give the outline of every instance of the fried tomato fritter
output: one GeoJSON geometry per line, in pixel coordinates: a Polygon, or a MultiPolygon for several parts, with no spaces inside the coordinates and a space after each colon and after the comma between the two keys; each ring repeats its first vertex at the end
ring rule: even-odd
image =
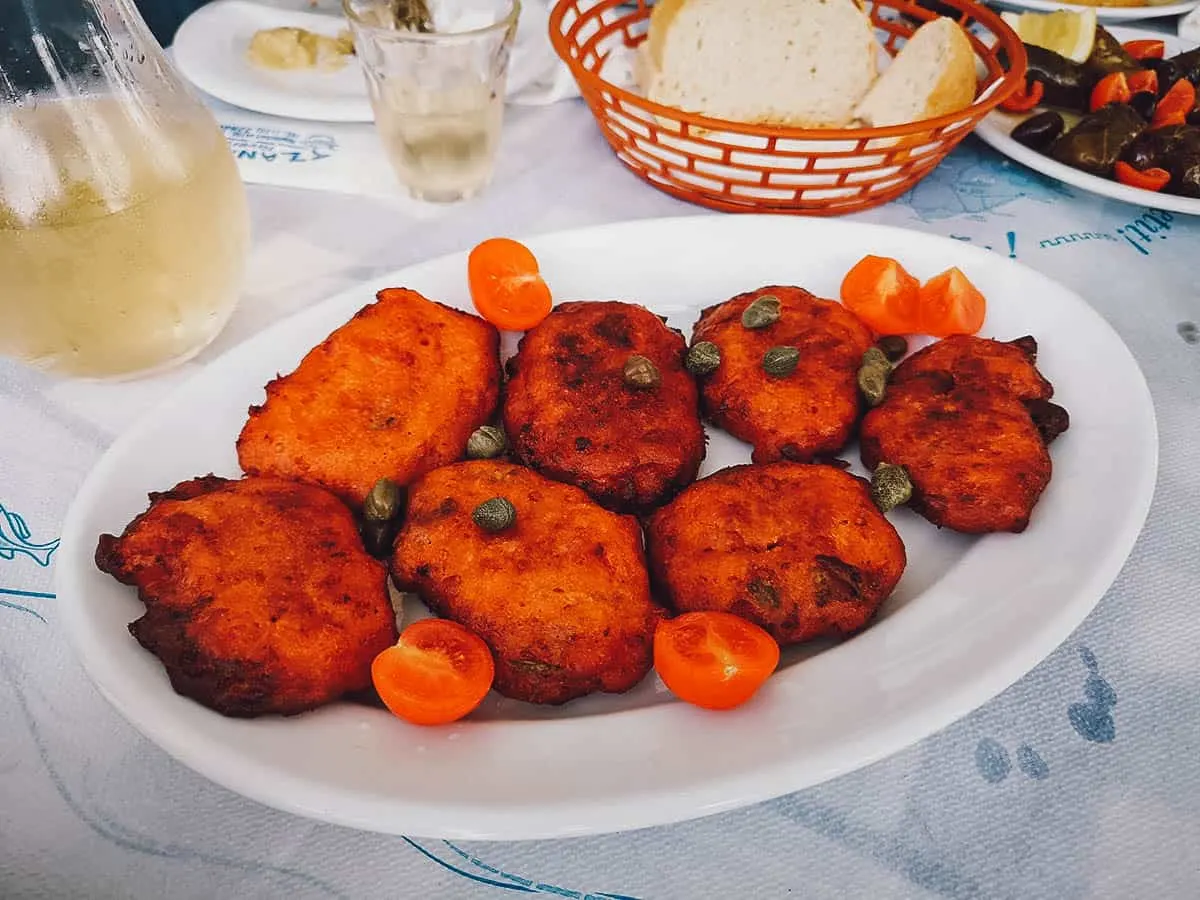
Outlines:
{"type": "Polygon", "coordinates": [[[863,354],[875,342],[871,330],[839,303],[819,298],[798,287],[767,286],[704,310],[694,330],[692,344],[708,340],[719,347],[722,362],[714,373],[701,380],[701,396],[704,413],[711,422],[753,446],[752,462],[762,463],[780,460],[806,461],[839,452],[850,438],[863,406],[856,381],[863,354]],[[753,301],[770,294],[781,301],[780,319],[764,328],[750,330],[741,324],[742,313],[753,301]],[[793,373],[781,378],[767,374],[761,362],[766,351],[782,345],[799,349],[799,361],[793,373]]]}
{"type": "Polygon", "coordinates": [[[399,588],[419,593],[431,610],[474,631],[490,646],[495,660],[495,689],[505,696],[534,703],[559,704],[596,691],[620,693],[639,683],[651,668],[653,632],[663,611],[652,602],[637,521],[601,508],[580,489],[547,479],[528,469],[492,459],[458,463],[430,472],[411,486],[407,518],[397,538],[390,568],[399,588]],[[516,509],[515,524],[497,534],[485,531],[471,518],[475,507],[496,496],[508,499],[516,509]]]}
{"type": "Polygon", "coordinates": [[[253,407],[237,442],[239,462],[246,473],[288,478],[322,486],[357,508],[376,481],[385,476],[403,486],[424,472],[461,458],[471,433],[494,414],[500,395],[499,332],[483,319],[428,300],[414,291],[395,288],[380,291],[376,302],[365,307],[306,355],[296,370],[267,384],[265,404],[253,407]]]}
{"type": "Polygon", "coordinates": [[[785,646],[819,637],[849,635],[863,628],[899,582],[908,560],[899,534],[872,502],[867,481],[830,465],[780,462],[729,467],[696,482],[647,521],[647,549],[654,585],[677,611],[714,610],[733,613],[760,625],[785,646]]]}
{"type": "Polygon", "coordinates": [[[107,534],[100,536],[95,556],[97,568],[136,588],[147,610],[128,627],[139,643],[161,661],[176,692],[229,717],[300,713],[370,687],[372,658],[397,640],[396,619],[386,587],[386,568],[365,553],[352,514],[335,496],[319,488],[279,479],[247,477],[238,481],[208,476],[180,483],[168,492],[151,494],[149,509],[134,519],[119,537],[107,534]]]}
{"type": "Polygon", "coordinates": [[[910,507],[936,525],[964,533],[1021,532],[1027,527],[1032,511],[1050,480],[1053,468],[1047,445],[1070,425],[1067,410],[1049,401],[1054,388],[1036,369],[1036,342],[1029,336],[1008,343],[960,334],[929,345],[902,362],[891,376],[883,403],[868,413],[861,426],[860,445],[863,464],[873,470],[881,461],[906,467],[914,488],[910,507]]]}
{"type": "Polygon", "coordinates": [[[505,390],[504,423],[518,460],[550,478],[581,487],[606,509],[639,514],[662,504],[695,479],[706,449],[696,384],[684,367],[686,347],[683,337],[642,306],[620,302],[563,302],[522,338],[517,355],[508,361],[510,380],[505,390]],[[662,381],[656,388],[641,389],[625,384],[623,369],[631,355],[645,356],[656,366],[662,381]]]}

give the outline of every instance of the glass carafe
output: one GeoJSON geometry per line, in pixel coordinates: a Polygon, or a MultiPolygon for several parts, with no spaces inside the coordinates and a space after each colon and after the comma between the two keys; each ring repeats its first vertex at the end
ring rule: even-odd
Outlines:
{"type": "Polygon", "coordinates": [[[56,374],[88,378],[127,377],[164,368],[194,356],[220,332],[236,305],[249,239],[249,220],[244,189],[228,146],[214,118],[174,71],[130,0],[0,0],[0,352],[56,374]]]}

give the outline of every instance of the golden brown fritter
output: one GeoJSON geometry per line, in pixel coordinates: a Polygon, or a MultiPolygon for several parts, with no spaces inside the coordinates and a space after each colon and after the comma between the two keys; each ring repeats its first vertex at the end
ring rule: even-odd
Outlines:
{"type": "Polygon", "coordinates": [[[640,682],[652,666],[652,639],[661,611],[651,600],[639,526],[633,518],[604,510],[578,488],[547,479],[528,469],[494,459],[457,463],[428,473],[410,487],[408,514],[397,540],[390,568],[399,587],[419,593],[433,612],[463,624],[481,637],[493,651],[496,669],[495,690],[506,696],[535,703],[558,704],[595,691],[624,692],[640,682]],[[479,504],[496,497],[506,497],[516,509],[515,526],[497,533],[486,532],[473,522],[472,513],[479,504]]]}
{"type": "Polygon", "coordinates": [[[895,587],[906,566],[905,548],[893,525],[875,508],[866,481],[830,465],[777,462],[772,464],[730,467],[696,482],[647,521],[647,548],[654,584],[679,612],[706,610],[730,611],[763,627],[784,645],[820,637],[848,635],[863,628],[895,587]]]}
{"type": "Polygon", "coordinates": [[[918,376],[932,372],[951,373],[958,382],[970,382],[978,386],[1003,390],[1021,400],[1049,400],[1053,395],[1053,387],[1036,368],[1037,344],[1033,337],[1028,336],[1005,342],[965,335],[953,335],[928,345],[907,358],[889,378],[889,385],[899,385],[918,376]]]}
{"type": "Polygon", "coordinates": [[[1047,445],[1070,425],[1066,410],[1048,401],[1054,390],[1035,368],[1036,343],[1030,336],[1009,342],[957,335],[928,346],[900,364],[890,380],[883,404],[867,413],[861,428],[860,445],[863,464],[873,470],[881,461],[906,467],[913,485],[912,508],[934,524],[965,533],[1020,532],[1026,529],[1033,509],[1053,474],[1047,445]]]}
{"type": "Polygon", "coordinates": [[[873,334],[861,321],[837,302],[821,299],[798,287],[767,286],[704,310],[694,330],[692,344],[707,340],[717,345],[722,356],[719,368],[701,381],[702,406],[708,420],[753,446],[752,462],[760,463],[785,459],[803,461],[838,453],[850,438],[863,406],[855,379],[864,353],[874,342],[873,334]],[[772,325],[751,331],[740,322],[745,308],[760,297],[772,295],[781,301],[781,317],[772,325]],[[766,351],[780,345],[799,349],[799,363],[793,372],[783,378],[766,374],[761,363],[766,351]]]}
{"type": "Polygon", "coordinates": [[[95,555],[97,567],[123,583],[136,586],[147,611],[128,627],[135,638],[163,663],[175,691],[223,714],[236,717],[300,713],[370,686],[372,658],[397,640],[395,616],[386,588],[386,567],[365,553],[351,513],[335,496],[319,488],[272,478],[227,479],[209,476],[181,483],[168,492],[151,494],[149,509],[132,521],[120,537],[101,535],[95,555]]]}
{"type": "Polygon", "coordinates": [[[622,302],[565,302],[521,339],[518,354],[508,361],[510,380],[505,390],[504,423],[518,460],[551,478],[581,487],[607,509],[639,514],[663,503],[696,478],[706,444],[695,383],[684,367],[686,345],[681,335],[644,307],[622,302]],[[645,356],[657,367],[662,382],[654,389],[632,388],[624,382],[623,368],[631,355],[645,356]]]}
{"type": "Polygon", "coordinates": [[[397,288],[380,291],[376,299],[307,354],[296,370],[267,384],[265,404],[253,407],[237,443],[239,462],[246,473],[291,478],[325,487],[356,508],[378,479],[386,476],[403,486],[422,473],[461,458],[471,433],[490,418],[498,404],[500,375],[498,331],[483,319],[431,301],[413,291],[397,288]]]}

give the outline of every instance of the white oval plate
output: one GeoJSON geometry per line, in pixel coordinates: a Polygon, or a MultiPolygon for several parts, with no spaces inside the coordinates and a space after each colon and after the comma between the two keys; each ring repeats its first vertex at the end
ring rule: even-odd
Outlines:
{"type": "Polygon", "coordinates": [[[1133,7],[1119,7],[1089,6],[1056,2],[1052,0],[996,0],[993,4],[998,7],[1025,11],[1050,12],[1061,10],[1069,10],[1080,11],[1088,9],[1094,9],[1101,23],[1132,21],[1181,16],[1200,6],[1200,0],[1188,0],[1184,2],[1133,7]]]}
{"type": "MultiPolygon", "coordinates": [[[[231,105],[270,115],[313,121],[373,123],[374,119],[364,76],[356,57],[349,59],[344,67],[334,72],[304,71],[274,71],[251,64],[245,53],[256,30],[286,26],[302,28],[332,37],[349,27],[339,5],[334,4],[335,15],[292,7],[308,0],[276,0],[271,4],[241,0],[218,0],[199,7],[177,30],[172,47],[175,64],[182,74],[199,89],[231,105]]],[[[536,102],[548,92],[531,90],[550,66],[559,66],[549,44],[547,11],[541,3],[531,2],[523,5],[506,81],[506,91],[509,102],[520,102],[522,92],[529,91],[528,102],[536,102]]]]}
{"type": "MultiPolygon", "coordinates": [[[[464,252],[433,260],[348,291],[253,338],[216,361],[115,442],[84,483],[66,520],[56,573],[59,608],[70,643],[98,688],[142,733],[180,761],[231,790],[284,810],[354,828],[459,839],[533,839],[589,834],[668,823],[731,809],[813,785],[891,754],[942,728],[1002,691],[1052,651],[1092,609],[1120,570],[1144,522],[1157,476],[1157,434],[1152,401],[1140,370],[1120,338],[1079,296],[1044,276],[990,252],[944,238],[866,224],[768,216],[706,216],[616,224],[528,239],[557,298],[617,298],[640,301],[689,334],[701,308],[762,284],[795,283],[834,297],[844,272],[866,252],[896,256],[920,279],[959,265],[991,300],[984,334],[1006,339],[1032,333],[1041,343],[1039,363],[1072,416],[1072,428],[1053,445],[1055,475],[1025,534],[974,539],[942,532],[903,509],[892,516],[908,548],[909,568],[874,626],[838,647],[787,652],[781,671],[743,708],[715,714],[675,701],[652,674],[625,696],[591,696],[555,710],[490,697],[476,715],[446,728],[414,727],[380,710],[342,702],[292,719],[230,720],[174,693],[157,660],[133,641],[126,626],[143,612],[135,593],[97,570],[92,557],[100,532],[118,532],[146,506],[146,494],[202,473],[238,475],[234,445],[249,405],[263,401],[263,387],[387,286],[402,285],[469,309],[464,252]]],[[[746,446],[712,429],[704,473],[749,460],[746,446]]]]}
{"type": "MultiPolygon", "coordinates": [[[[975,132],[982,140],[1006,156],[1036,171],[1087,192],[1132,204],[1191,215],[1200,215],[1200,199],[1150,191],[1124,185],[1114,180],[1092,175],[1059,162],[1014,140],[1010,135],[1014,127],[1026,118],[1029,114],[1011,114],[998,109],[992,112],[976,127],[975,132]]],[[[1192,49],[1197,43],[1168,34],[1130,28],[1115,27],[1108,30],[1121,42],[1143,38],[1164,40],[1167,56],[1192,49]]]]}

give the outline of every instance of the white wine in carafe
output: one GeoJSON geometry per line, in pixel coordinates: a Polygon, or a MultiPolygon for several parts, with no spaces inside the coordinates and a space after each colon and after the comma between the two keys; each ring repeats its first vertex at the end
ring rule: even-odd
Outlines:
{"type": "Polygon", "coordinates": [[[0,321],[0,352],[57,374],[98,378],[132,375],[160,369],[194,355],[216,336],[235,307],[249,238],[245,193],[227,144],[209,118],[150,121],[127,103],[102,96],[0,108],[0,321]]]}

